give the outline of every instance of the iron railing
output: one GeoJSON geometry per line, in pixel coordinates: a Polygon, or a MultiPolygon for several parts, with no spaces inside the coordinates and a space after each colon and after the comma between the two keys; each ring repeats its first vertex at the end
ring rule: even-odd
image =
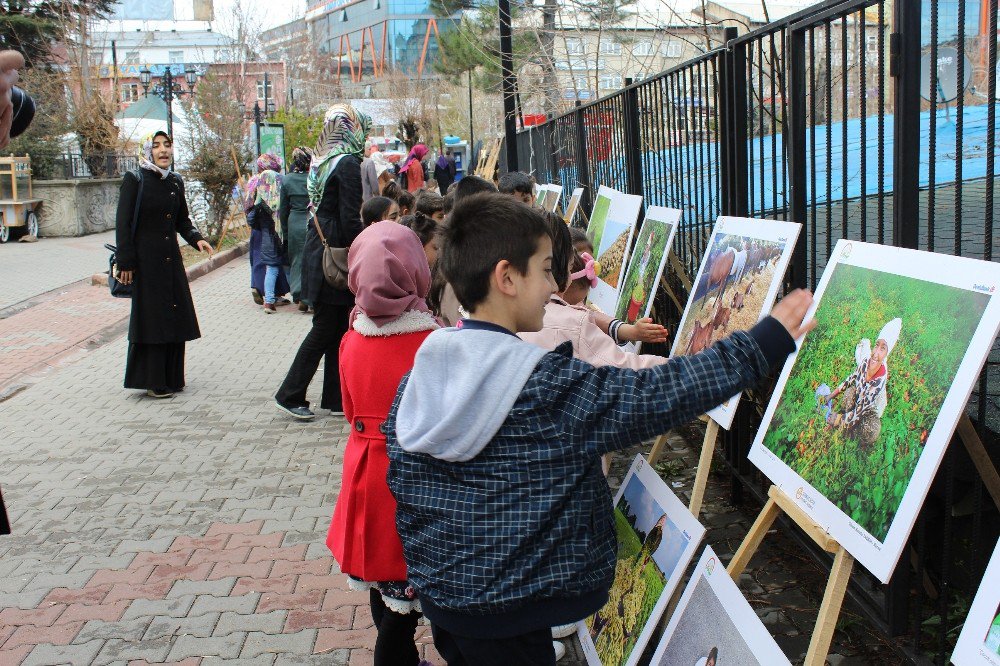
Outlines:
{"type": "Polygon", "coordinates": [[[97,178],[115,178],[130,170],[138,168],[138,157],[133,154],[105,153],[84,154],[76,153],[63,153],[52,156],[49,160],[48,176],[52,178],[74,179],[97,178]]]}
{"type": "MultiPolygon", "coordinates": [[[[646,203],[681,208],[684,216],[673,249],[690,277],[697,272],[712,225],[720,214],[799,221],[804,226],[786,278],[786,287],[816,287],[836,240],[847,238],[994,260],[1000,240],[994,229],[996,184],[997,0],[985,0],[978,34],[966,34],[970,11],[978,18],[981,5],[960,0],[828,0],[743,35],[727,29],[725,46],[518,134],[520,165],[540,182],[562,183],[565,198],[579,184],[590,195],[600,184],[643,196],[646,203]],[[936,64],[942,54],[954,56],[955,72],[930,67],[921,81],[921,57],[936,64]],[[948,95],[949,76],[963,83],[968,72],[969,86],[948,95]]],[[[1000,516],[963,446],[954,441],[945,457],[893,579],[886,586],[857,568],[849,592],[868,617],[913,661],[944,664],[1000,531],[1000,516]]],[[[745,458],[771,392],[765,389],[748,394],[722,443],[736,501],[745,491],[762,499],[769,484],[745,458]]],[[[966,410],[989,451],[1000,449],[1000,349],[996,343],[966,410]]],[[[681,313],[662,290],[653,307],[660,321],[675,329],[681,313]]],[[[676,295],[687,296],[680,281],[672,274],[668,282],[676,295]]]]}

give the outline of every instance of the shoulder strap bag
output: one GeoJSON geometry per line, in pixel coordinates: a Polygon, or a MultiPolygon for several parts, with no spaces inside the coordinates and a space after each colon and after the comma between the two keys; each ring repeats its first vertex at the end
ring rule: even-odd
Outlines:
{"type": "Polygon", "coordinates": [[[349,248],[343,247],[333,247],[328,244],[314,211],[310,212],[314,226],[323,245],[322,266],[323,275],[328,285],[339,290],[348,290],[348,254],[349,248]]]}
{"type": "MultiPolygon", "coordinates": [[[[117,246],[105,243],[105,248],[111,252],[109,260],[108,283],[111,295],[118,298],[132,298],[132,284],[124,284],[118,280],[119,272],[117,266],[117,246]]],[[[138,214],[143,192],[143,177],[140,169],[135,169],[130,172],[137,178],[139,184],[130,228],[131,232],[131,238],[134,240],[137,224],[138,214]]]]}

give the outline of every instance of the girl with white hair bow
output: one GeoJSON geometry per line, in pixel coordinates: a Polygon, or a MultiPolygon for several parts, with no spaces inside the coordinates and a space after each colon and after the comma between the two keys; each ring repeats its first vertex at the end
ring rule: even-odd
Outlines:
{"type": "Polygon", "coordinates": [[[847,435],[856,438],[863,447],[870,447],[877,439],[881,430],[881,419],[887,403],[886,389],[889,377],[887,359],[896,345],[901,332],[902,320],[896,317],[884,325],[878,335],[874,347],[867,338],[861,340],[855,351],[856,368],[832,393],[824,383],[817,391],[817,398],[827,406],[827,421],[831,426],[844,429],[847,435]],[[840,411],[832,409],[833,401],[843,394],[843,399],[840,411]]]}

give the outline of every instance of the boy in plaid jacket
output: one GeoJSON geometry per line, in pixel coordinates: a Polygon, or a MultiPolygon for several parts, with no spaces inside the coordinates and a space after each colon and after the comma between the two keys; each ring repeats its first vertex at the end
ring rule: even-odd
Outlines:
{"type": "Polygon", "coordinates": [[[480,194],[456,204],[444,234],[440,266],[463,306],[472,314],[457,327],[432,332],[418,351],[412,371],[403,379],[385,425],[390,463],[388,483],[398,503],[397,520],[410,580],[432,625],[436,648],[450,665],[555,664],[550,627],[582,620],[605,605],[614,576],[616,553],[611,494],[601,469],[601,454],[627,447],[690,420],[742,390],[753,386],[794,349],[794,341],[815,324],[802,322],[812,299],[807,291],[793,292],[750,332],[737,332],[700,354],[678,358],[649,370],[598,368],[573,358],[569,342],[550,352],[520,340],[514,333],[540,330],[546,303],[557,288],[552,278],[552,243],[542,213],[502,195],[480,194]]]}

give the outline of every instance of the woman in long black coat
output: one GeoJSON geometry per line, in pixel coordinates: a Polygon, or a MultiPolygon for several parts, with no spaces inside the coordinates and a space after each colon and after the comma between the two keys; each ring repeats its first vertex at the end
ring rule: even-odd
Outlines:
{"type": "MultiPolygon", "coordinates": [[[[322,396],[320,406],[333,412],[342,412],[342,402],[338,358],[340,343],[349,326],[349,315],[354,306],[354,295],[348,290],[333,289],[325,280],[322,268],[323,246],[314,224],[310,223],[307,231],[302,260],[301,299],[313,305],[314,311],[311,330],[303,341],[287,374],[275,397],[278,408],[296,418],[303,420],[313,419],[315,415],[309,408],[306,392],[321,359],[325,356],[322,396]]],[[[349,105],[334,105],[326,112],[323,129],[308,180],[310,201],[327,242],[331,247],[348,247],[362,230],[360,211],[362,202],[361,157],[371,122],[370,118],[349,105]]]]}
{"type": "Polygon", "coordinates": [[[176,237],[178,233],[191,245],[212,255],[212,247],[193,226],[189,216],[182,178],[169,169],[172,159],[172,139],[162,130],[144,139],[140,151],[140,168],[137,173],[142,183],[141,200],[137,200],[140,182],[135,173],[127,172],[122,181],[116,221],[117,265],[120,282],[133,285],[128,351],[124,388],[145,389],[150,397],[168,397],[184,388],[184,364],[185,342],[201,337],[196,314],[176,237]],[[132,226],[136,205],[138,209],[134,230],[132,226]]]}

